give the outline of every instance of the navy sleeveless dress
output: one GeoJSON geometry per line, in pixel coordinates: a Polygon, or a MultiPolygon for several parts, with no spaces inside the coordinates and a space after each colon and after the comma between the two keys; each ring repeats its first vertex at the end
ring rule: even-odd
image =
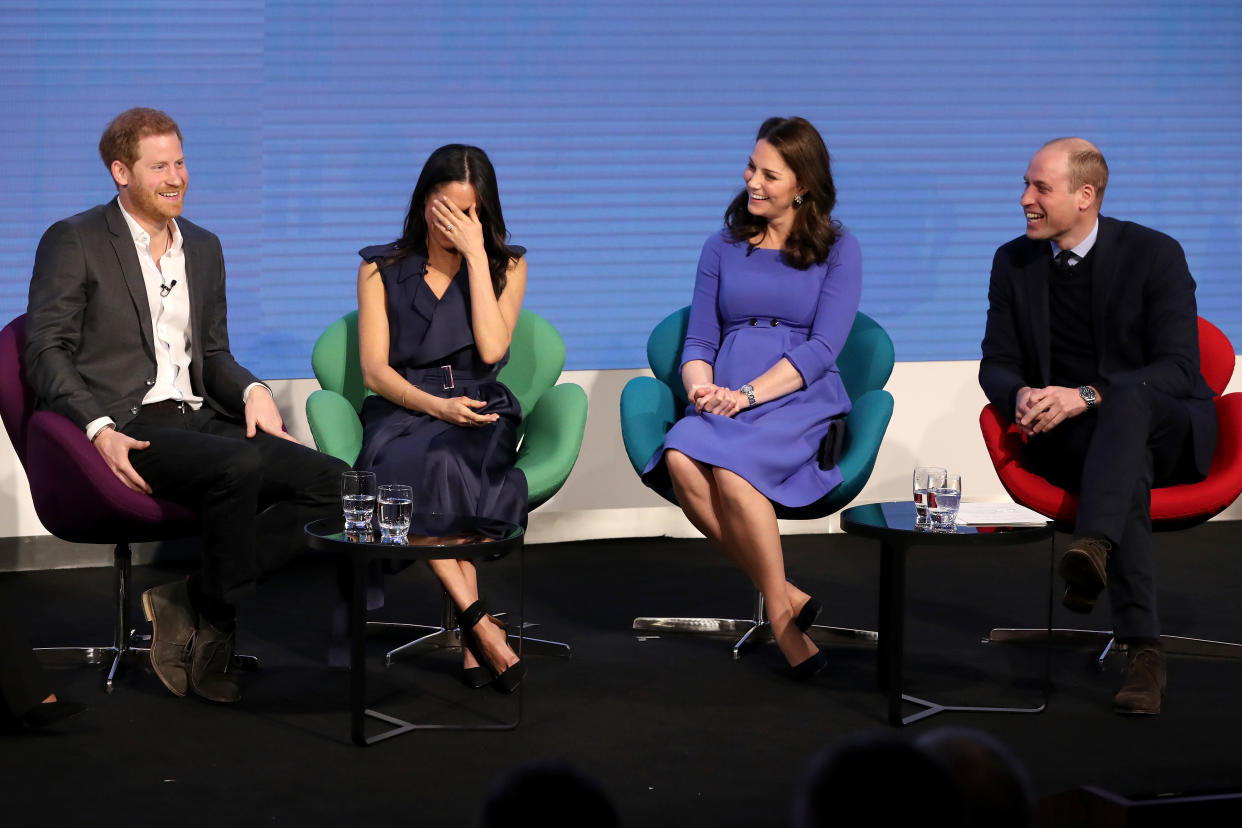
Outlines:
{"type": "Polygon", "coordinates": [[[468,275],[465,261],[439,300],[424,280],[427,264],[426,252],[416,251],[390,266],[383,263],[396,249],[395,243],[364,248],[359,253],[364,260],[378,264],[386,293],[390,338],[389,365],[423,391],[445,398],[465,396],[488,403],[478,413],[501,415],[495,423],[481,427],[462,427],[404,408],[377,395],[366,398],[361,413],[364,430],[363,444],[355,469],[375,471],[378,483],[410,483],[416,512],[465,514],[527,525],[527,481],[515,466],[521,411],[517,398],[496,376],[509,357],[491,366],[481,359],[473,340],[468,275]]]}

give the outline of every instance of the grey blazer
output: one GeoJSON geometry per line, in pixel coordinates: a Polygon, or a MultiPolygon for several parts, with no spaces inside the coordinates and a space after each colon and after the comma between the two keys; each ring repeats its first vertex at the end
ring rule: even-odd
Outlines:
{"type": "MultiPolygon", "coordinates": [[[[38,244],[29,291],[25,364],[28,378],[39,399],[39,406],[62,414],[81,427],[102,416],[110,416],[121,428],[137,414],[148,389],[155,382],[156,366],[152,323],[142,272],[129,228],[116,199],[51,225],[38,244]]],[[[257,380],[230,354],[226,320],[225,272],[220,242],[214,234],[180,217],[177,222],[183,237],[187,287],[190,294],[191,346],[191,387],[215,409],[233,417],[242,415],[244,387],[257,380]]]]}

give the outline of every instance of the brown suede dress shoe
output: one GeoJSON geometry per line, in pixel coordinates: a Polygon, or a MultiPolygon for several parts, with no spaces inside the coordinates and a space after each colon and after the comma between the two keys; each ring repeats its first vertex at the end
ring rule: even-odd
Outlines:
{"type": "Polygon", "coordinates": [[[1111,544],[1105,539],[1093,537],[1074,538],[1058,563],[1058,574],[1067,582],[1062,603],[1069,610],[1083,614],[1091,612],[1099,595],[1107,581],[1106,571],[1107,559],[1111,544]]]}
{"type": "Polygon", "coordinates": [[[1163,696],[1167,686],[1166,660],[1163,646],[1159,643],[1147,645],[1131,645],[1122,686],[1114,698],[1114,712],[1124,715],[1155,715],[1160,713],[1163,696]]]}
{"type": "Polygon", "coordinates": [[[204,620],[196,630],[189,672],[189,685],[195,694],[207,700],[223,703],[232,703],[240,700],[240,692],[236,674],[232,663],[235,650],[236,628],[226,631],[220,630],[204,620]]]}
{"type": "Polygon", "coordinates": [[[142,602],[146,619],[153,624],[150,652],[152,667],[163,684],[177,696],[185,696],[188,688],[187,670],[196,626],[196,615],[191,605],[187,583],[184,579],[147,590],[143,593],[142,602]]]}

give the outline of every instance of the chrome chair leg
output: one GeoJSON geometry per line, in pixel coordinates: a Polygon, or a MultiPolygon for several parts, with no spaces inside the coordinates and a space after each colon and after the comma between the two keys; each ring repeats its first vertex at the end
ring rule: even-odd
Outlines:
{"type": "MultiPolygon", "coordinates": [[[[385,656],[385,665],[390,666],[398,660],[418,656],[439,649],[455,650],[461,647],[460,631],[457,625],[456,610],[448,593],[443,593],[440,625],[436,626],[384,621],[368,621],[367,631],[405,634],[423,633],[421,636],[389,651],[385,656]]],[[[541,655],[570,658],[572,654],[571,646],[561,642],[533,638],[512,631],[507,637],[521,642],[523,654],[541,655]]],[[[539,626],[534,623],[525,623],[524,630],[539,626]]],[[[498,618],[505,614],[497,613],[498,618]]]]}
{"type": "MultiPolygon", "coordinates": [[[[140,645],[149,643],[151,636],[137,633],[130,625],[131,620],[129,595],[132,556],[128,543],[122,541],[114,548],[113,577],[114,623],[112,644],[58,647],[32,648],[40,663],[51,666],[101,665],[111,660],[103,681],[105,692],[110,693],[115,689],[115,682],[122,666],[149,661],[149,647],[140,645]]],[[[250,671],[258,669],[260,664],[258,657],[235,653],[231,663],[238,669],[250,671]]]]}
{"type": "MultiPolygon", "coordinates": [[[[762,594],[756,591],[752,619],[697,618],[675,617],[640,617],[633,620],[632,629],[637,632],[649,632],[703,635],[714,637],[737,637],[731,649],[732,659],[740,659],[743,652],[756,644],[772,640],[771,626],[767,618],[762,594]]],[[[807,634],[820,646],[875,648],[878,641],[878,631],[821,625],[813,625],[807,634]]]]}
{"type": "MultiPolygon", "coordinates": [[[[1237,659],[1242,658],[1242,644],[1238,643],[1171,635],[1161,635],[1160,639],[1167,655],[1180,655],[1198,657],[1237,659]]],[[[1090,648],[1101,647],[1096,659],[1097,668],[1103,669],[1107,657],[1114,652],[1124,652],[1126,645],[1116,644],[1112,631],[1053,628],[1051,641],[1056,646],[1090,648]]],[[[1029,643],[1042,644],[1046,640],[1047,630],[1023,628],[997,628],[990,631],[982,643],[1029,643]]]]}

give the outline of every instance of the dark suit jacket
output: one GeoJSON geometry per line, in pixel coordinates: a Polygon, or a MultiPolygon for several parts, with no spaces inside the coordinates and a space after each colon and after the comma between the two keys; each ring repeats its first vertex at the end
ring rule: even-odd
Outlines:
{"type": "MultiPolygon", "coordinates": [[[[1200,372],[1195,287],[1181,247],[1173,238],[1143,226],[1100,216],[1098,238],[1092,250],[1092,314],[1098,374],[1081,380],[1099,388],[1106,406],[1109,385],[1143,383],[1185,402],[1191,419],[1196,462],[1199,472],[1206,475],[1215,443],[1216,425],[1213,394],[1200,372]]],[[[994,258],[989,289],[989,306],[979,374],[980,383],[989,400],[1011,419],[1020,387],[1046,387],[1050,382],[1050,321],[1048,291],[1051,262],[1050,242],[1021,236],[998,249],[994,258]]]]}
{"type": "MultiPolygon", "coordinates": [[[[81,427],[102,416],[110,416],[121,428],[135,416],[156,374],[153,326],[140,264],[128,226],[116,199],[54,224],[44,233],[37,250],[29,293],[25,358],[27,375],[43,407],[62,414],[81,427]]],[[[226,322],[225,271],[218,237],[180,217],[177,222],[182,234],[191,323],[191,387],[214,408],[235,418],[243,411],[242,391],[256,379],[236,362],[230,353],[226,322]]]]}

